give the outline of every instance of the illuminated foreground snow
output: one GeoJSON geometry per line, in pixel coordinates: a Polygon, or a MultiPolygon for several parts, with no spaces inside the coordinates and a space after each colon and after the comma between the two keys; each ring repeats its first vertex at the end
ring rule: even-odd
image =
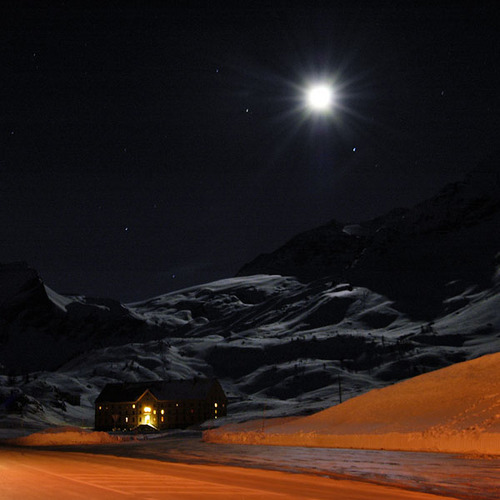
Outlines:
{"type": "MultiPolygon", "coordinates": [[[[90,444],[91,433],[81,433],[81,443],[68,445],[72,431],[67,429],[50,430],[46,443],[57,441],[61,446],[52,446],[51,451],[76,452],[90,454],[196,465],[212,465],[218,467],[241,467],[311,475],[339,479],[358,481],[462,499],[498,500],[500,457],[465,456],[441,453],[426,453],[377,450],[341,449],[283,446],[248,446],[236,444],[217,444],[202,442],[201,432],[189,431],[177,431],[153,437],[111,442],[103,440],[98,444],[90,444]]],[[[16,440],[20,444],[41,443],[40,433],[34,433],[27,439],[16,440]]]]}
{"type": "Polygon", "coordinates": [[[359,500],[363,499],[378,500],[427,500],[452,498],[348,480],[335,480],[317,476],[221,466],[191,465],[167,463],[144,459],[136,459],[75,453],[30,450],[0,449],[0,469],[2,488],[0,495],[3,500],[40,500],[79,499],[110,500],[126,498],[159,499],[313,499],[359,500]]]}
{"type": "Polygon", "coordinates": [[[428,373],[381,389],[375,390],[313,415],[300,418],[250,422],[225,426],[204,432],[204,439],[209,442],[301,446],[316,446],[346,448],[384,449],[418,451],[435,451],[459,453],[479,453],[500,455],[500,352],[428,373]]]}
{"type": "Polygon", "coordinates": [[[24,436],[4,440],[5,443],[20,446],[47,446],[70,445],[79,445],[104,444],[117,443],[133,439],[133,436],[123,436],[111,435],[106,432],[93,432],[74,427],[66,426],[57,428],[50,428],[24,436]]]}

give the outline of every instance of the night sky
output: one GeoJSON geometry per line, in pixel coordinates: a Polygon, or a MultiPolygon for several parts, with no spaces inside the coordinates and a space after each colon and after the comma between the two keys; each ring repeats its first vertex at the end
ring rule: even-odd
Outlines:
{"type": "Polygon", "coordinates": [[[455,180],[498,147],[500,74],[498,61],[500,28],[492,2],[398,2],[311,2],[308,7],[292,8],[288,2],[247,2],[251,7],[237,8],[230,2],[44,2],[2,1],[0,8],[0,219],[1,223],[0,262],[24,260],[39,271],[46,283],[58,292],[114,297],[123,301],[139,300],[176,289],[234,275],[241,266],[261,253],[271,251],[298,233],[335,219],[351,223],[376,216],[398,206],[409,206],[437,192],[446,182],[455,180]],[[304,106],[304,91],[310,82],[328,80],[336,91],[335,105],[328,115],[314,115],[304,106]]]}

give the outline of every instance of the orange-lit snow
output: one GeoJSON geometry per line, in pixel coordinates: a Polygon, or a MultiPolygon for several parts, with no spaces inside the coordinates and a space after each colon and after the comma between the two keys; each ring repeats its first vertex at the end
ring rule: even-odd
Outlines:
{"type": "Polygon", "coordinates": [[[64,445],[87,444],[104,444],[115,443],[125,440],[120,436],[114,436],[104,432],[93,432],[87,431],[74,427],[64,427],[60,428],[52,428],[25,436],[5,440],[5,443],[20,446],[45,446],[64,445]]]}
{"type": "Polygon", "coordinates": [[[0,499],[5,500],[18,500],[102,499],[109,500],[121,498],[160,499],[269,499],[404,500],[435,500],[452,498],[368,483],[345,480],[336,480],[317,476],[223,466],[192,465],[168,463],[145,459],[137,459],[76,453],[45,451],[26,449],[21,450],[0,448],[0,476],[1,480],[0,499]]]}
{"type": "Polygon", "coordinates": [[[279,419],[250,422],[225,426],[204,432],[204,439],[213,442],[356,448],[500,454],[500,352],[429,373],[380,389],[375,390],[313,415],[284,421],[279,419]]]}

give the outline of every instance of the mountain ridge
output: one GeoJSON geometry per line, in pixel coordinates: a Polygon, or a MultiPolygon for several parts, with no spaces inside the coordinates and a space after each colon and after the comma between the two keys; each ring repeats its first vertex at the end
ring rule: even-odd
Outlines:
{"type": "Polygon", "coordinates": [[[367,221],[345,224],[334,220],[329,223],[297,235],[273,252],[261,255],[241,268],[236,276],[260,274],[278,274],[296,277],[304,282],[328,277],[338,282],[345,281],[380,292],[396,302],[401,310],[418,318],[430,320],[443,311],[443,301],[448,298],[447,284],[462,282],[462,291],[474,285],[484,290],[490,285],[496,270],[500,246],[500,166],[497,155],[480,164],[467,174],[463,181],[448,184],[434,196],[408,209],[394,209],[386,214],[367,221]],[[407,283],[415,284],[413,292],[407,283]]]}

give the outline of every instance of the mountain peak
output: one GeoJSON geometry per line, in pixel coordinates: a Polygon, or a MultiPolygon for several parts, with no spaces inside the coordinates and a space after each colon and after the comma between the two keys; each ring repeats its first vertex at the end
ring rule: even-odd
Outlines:
{"type": "Polygon", "coordinates": [[[398,302],[406,312],[432,316],[438,313],[446,296],[445,285],[449,282],[462,282],[464,287],[477,286],[482,287],[489,286],[495,273],[495,257],[500,249],[500,175],[499,154],[488,157],[469,172],[463,181],[448,184],[434,196],[409,209],[398,208],[372,220],[345,225],[335,221],[300,234],[273,252],[259,256],[240,270],[238,276],[264,273],[294,276],[305,282],[327,277],[337,281],[347,281],[359,286],[364,286],[383,294],[398,302]]]}

